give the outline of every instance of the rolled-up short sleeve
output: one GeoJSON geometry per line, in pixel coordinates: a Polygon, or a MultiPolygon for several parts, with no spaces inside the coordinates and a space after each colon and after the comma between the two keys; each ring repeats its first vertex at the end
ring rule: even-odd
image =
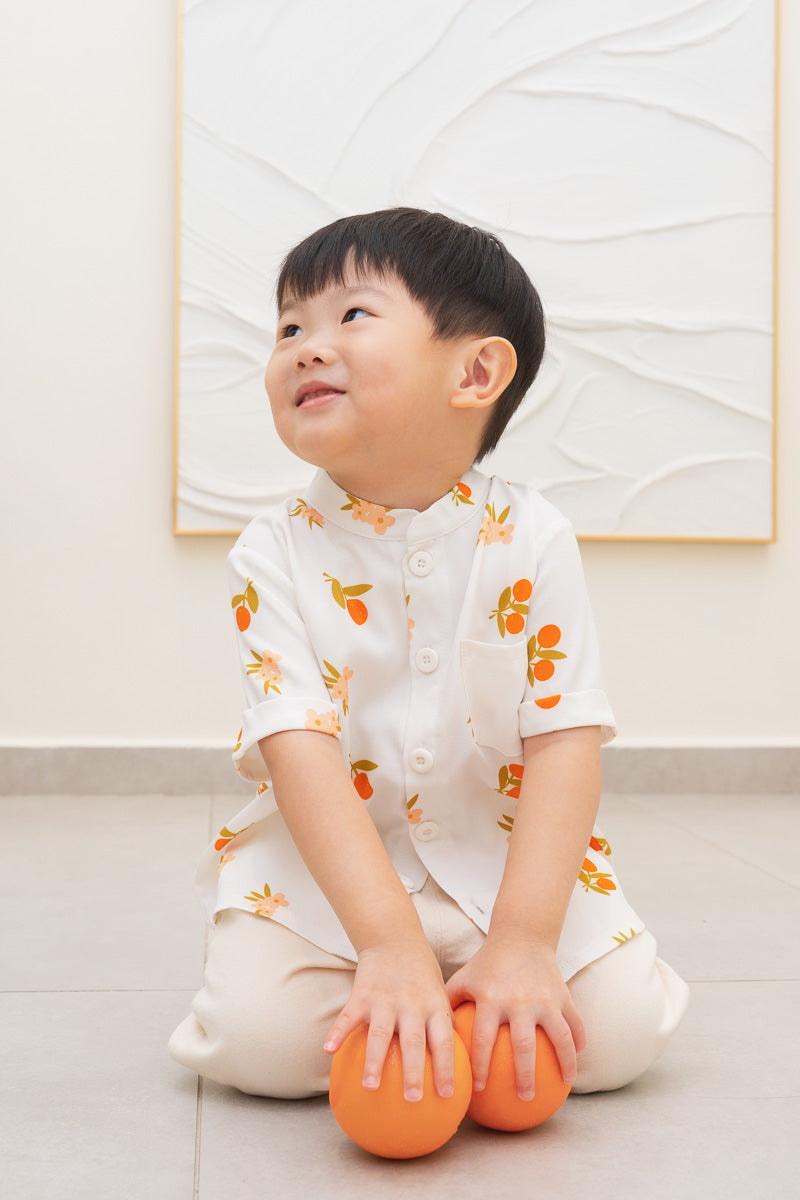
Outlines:
{"type": "Polygon", "coordinates": [[[233,757],[237,772],[244,778],[253,781],[266,781],[269,774],[258,744],[261,738],[289,729],[311,729],[338,736],[340,732],[337,708],[328,691],[296,602],[296,588],[280,555],[251,545],[252,535],[247,530],[228,556],[228,577],[242,672],[245,700],[241,735],[233,757]]]}
{"type": "Polygon", "coordinates": [[[519,713],[519,731],[522,738],[562,729],[593,725],[601,726],[603,743],[610,741],[616,734],[614,716],[602,685],[597,640],[577,542],[569,524],[563,520],[537,549],[537,564],[527,623],[527,682],[519,713]]]}

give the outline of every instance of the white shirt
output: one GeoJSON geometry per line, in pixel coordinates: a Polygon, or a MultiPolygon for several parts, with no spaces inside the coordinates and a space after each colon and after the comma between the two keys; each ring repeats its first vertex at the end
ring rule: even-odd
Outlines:
{"type": "MultiPolygon", "coordinates": [[[[337,737],[354,780],[408,893],[420,890],[429,874],[485,932],[502,876],[522,772],[522,738],[565,728],[599,725],[605,742],[614,736],[614,719],[600,681],[597,645],[577,545],[569,523],[532,488],[488,478],[473,468],[455,488],[423,512],[386,509],[343,492],[324,472],[318,472],[305,494],[252,521],[229,554],[232,603],[247,701],[234,758],[239,774],[260,784],[255,799],[223,828],[201,862],[198,880],[209,919],[230,906],[280,921],[326,951],[356,960],[347,935],[299,856],[277,807],[258,741],[287,729],[320,729],[337,737]]],[[[596,830],[567,913],[557,953],[564,979],[643,928],[616,881],[606,840],[596,830]]],[[[330,853],[348,854],[347,845],[333,845],[330,853]]]]}

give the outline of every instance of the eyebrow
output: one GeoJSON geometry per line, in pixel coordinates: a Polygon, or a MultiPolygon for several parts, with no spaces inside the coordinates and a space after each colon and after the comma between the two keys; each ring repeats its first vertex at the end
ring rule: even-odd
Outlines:
{"type": "MultiPolygon", "coordinates": [[[[356,283],[341,288],[333,294],[335,299],[344,299],[353,294],[368,294],[382,298],[388,298],[388,293],[380,288],[364,283],[356,283]]],[[[303,303],[303,299],[311,299],[311,296],[301,299],[289,293],[285,298],[278,313],[281,317],[286,311],[303,303]]]]}

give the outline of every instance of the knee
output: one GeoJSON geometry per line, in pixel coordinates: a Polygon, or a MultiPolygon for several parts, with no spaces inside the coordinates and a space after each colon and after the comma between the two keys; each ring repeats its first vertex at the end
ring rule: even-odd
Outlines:
{"type": "Polygon", "coordinates": [[[168,1048],[175,1059],[201,1075],[249,1094],[286,1099],[298,1099],[326,1093],[328,1088],[330,1060],[323,1048],[324,1037],[348,994],[349,971],[309,969],[299,959],[291,940],[303,941],[279,926],[264,931],[249,914],[224,914],[225,923],[212,944],[202,988],[193,1001],[192,1012],[173,1034],[168,1048]],[[269,933],[270,946],[252,944],[254,936],[269,933]]]}
{"type": "Polygon", "coordinates": [[[568,983],[586,1029],[587,1043],[578,1060],[578,1076],[573,1090],[577,1093],[620,1089],[645,1072],[662,1054],[683,1017],[688,1002],[689,986],[665,963],[656,957],[655,941],[646,930],[581,971],[568,983]]]}

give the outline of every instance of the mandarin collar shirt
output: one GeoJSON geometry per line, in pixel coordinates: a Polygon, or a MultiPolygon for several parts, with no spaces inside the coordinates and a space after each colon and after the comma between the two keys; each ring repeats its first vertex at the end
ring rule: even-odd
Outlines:
{"type": "MultiPolygon", "coordinates": [[[[252,520],[229,555],[231,605],[247,704],[233,756],[238,773],[258,786],[254,799],[222,828],[201,862],[198,881],[208,918],[231,906],[280,922],[329,952],[356,960],[347,935],[302,861],[278,810],[258,740],[283,730],[314,730],[337,738],[344,761],[409,894],[421,889],[430,874],[482,931],[486,931],[503,872],[524,767],[522,738],[561,729],[598,724],[605,742],[614,736],[614,719],[600,680],[597,644],[576,541],[566,519],[535,490],[472,470],[450,491],[424,511],[383,508],[345,492],[320,470],[304,493],[252,520]]],[[[595,830],[571,899],[557,951],[565,979],[644,927],[621,893],[607,841],[595,830]]],[[[345,844],[331,846],[331,853],[349,854],[345,844]]]]}

